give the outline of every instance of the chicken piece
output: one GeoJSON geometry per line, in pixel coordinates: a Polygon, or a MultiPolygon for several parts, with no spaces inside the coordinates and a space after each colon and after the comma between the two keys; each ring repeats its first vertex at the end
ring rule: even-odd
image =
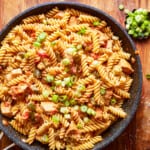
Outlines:
{"type": "Polygon", "coordinates": [[[124,73],[125,71],[126,74],[130,74],[134,72],[133,68],[131,66],[128,61],[127,61],[123,59],[121,59],[119,63],[119,64],[121,67],[124,73]]]}
{"type": "Polygon", "coordinates": [[[106,47],[107,49],[111,49],[112,51],[112,48],[113,40],[108,40],[107,43],[106,47]]]}
{"type": "Polygon", "coordinates": [[[12,80],[12,78],[16,77],[22,74],[22,70],[19,68],[17,69],[13,69],[10,73],[6,75],[6,79],[9,81],[10,80],[12,80]]]}
{"type": "Polygon", "coordinates": [[[51,102],[41,102],[41,106],[46,113],[55,114],[58,110],[57,109],[57,105],[55,103],[51,102]]]}
{"type": "Polygon", "coordinates": [[[17,69],[13,69],[11,72],[12,77],[15,77],[22,74],[22,70],[19,68],[17,69]]]}
{"type": "Polygon", "coordinates": [[[121,75],[122,71],[122,69],[120,65],[116,65],[113,67],[113,71],[115,75],[121,75]]]}
{"type": "Polygon", "coordinates": [[[60,11],[53,17],[57,19],[62,19],[64,16],[64,12],[62,11],[60,11]]]}
{"type": "Polygon", "coordinates": [[[1,102],[1,112],[4,116],[11,117],[12,115],[11,108],[11,104],[7,102],[1,102]]]}
{"type": "Polygon", "coordinates": [[[100,43],[108,40],[109,38],[107,35],[101,32],[100,33],[100,39],[99,37],[100,43]]]}
{"type": "Polygon", "coordinates": [[[105,105],[109,105],[111,99],[113,94],[113,91],[111,89],[107,89],[106,92],[106,94],[104,96],[105,101],[105,105]]]}
{"type": "Polygon", "coordinates": [[[73,25],[77,24],[77,18],[74,16],[72,16],[69,21],[69,25],[73,25]]]}
{"type": "Polygon", "coordinates": [[[102,114],[103,116],[102,112],[103,113],[102,109],[98,108],[96,110],[96,114],[94,118],[97,119],[102,119],[102,114]]]}
{"type": "Polygon", "coordinates": [[[27,89],[28,87],[28,85],[27,84],[22,82],[23,83],[21,83],[16,86],[12,86],[9,91],[8,93],[13,96],[24,93],[27,89]]]}

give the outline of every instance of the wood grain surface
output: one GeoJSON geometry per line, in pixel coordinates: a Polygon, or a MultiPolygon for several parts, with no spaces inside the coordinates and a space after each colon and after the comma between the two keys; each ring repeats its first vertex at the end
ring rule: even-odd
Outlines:
{"type": "MultiPolygon", "coordinates": [[[[150,38],[149,40],[141,41],[135,41],[137,48],[139,51],[143,69],[143,89],[142,96],[138,110],[135,117],[134,118],[125,131],[112,143],[107,147],[103,150],[150,150],[150,84],[149,86],[150,82],[145,78],[145,74],[150,73],[150,38]]],[[[150,11],[150,0],[63,0],[65,1],[69,1],[78,2],[90,5],[98,8],[106,12],[112,16],[119,22],[124,26],[124,20],[125,16],[123,12],[121,12],[118,8],[119,4],[123,4],[126,8],[130,10],[141,7],[146,8],[150,11]]],[[[46,2],[53,2],[50,0],[0,0],[0,29],[2,29],[13,17],[29,7],[46,2]]],[[[10,142],[8,138],[4,137],[0,142],[0,150],[1,150],[10,142]]],[[[19,150],[21,149],[16,146],[13,150],[19,150]]]]}

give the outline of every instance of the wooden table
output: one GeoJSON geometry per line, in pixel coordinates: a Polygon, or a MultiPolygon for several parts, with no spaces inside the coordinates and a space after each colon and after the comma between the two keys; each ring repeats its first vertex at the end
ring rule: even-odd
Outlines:
{"type": "MultiPolygon", "coordinates": [[[[140,104],[137,112],[135,117],[134,118],[127,128],[120,137],[117,138],[113,143],[108,146],[105,150],[150,150],[150,96],[150,90],[149,81],[145,78],[145,74],[150,73],[150,38],[149,40],[141,41],[135,41],[137,48],[140,52],[140,54],[143,70],[143,92],[140,104]]],[[[119,22],[124,26],[124,17],[125,19],[124,13],[119,10],[118,8],[119,4],[123,4],[127,9],[131,10],[135,8],[140,8],[138,7],[146,8],[150,10],[150,0],[64,0],[67,1],[71,1],[83,3],[91,5],[100,9],[106,12],[112,16],[119,22]]],[[[0,0],[0,29],[6,25],[10,19],[24,10],[30,7],[41,3],[48,2],[48,0],[0,0]]],[[[4,137],[0,143],[0,150],[2,150],[4,146],[11,142],[5,137],[4,137]]],[[[20,150],[20,148],[16,147],[15,146],[14,150],[20,150]]]]}

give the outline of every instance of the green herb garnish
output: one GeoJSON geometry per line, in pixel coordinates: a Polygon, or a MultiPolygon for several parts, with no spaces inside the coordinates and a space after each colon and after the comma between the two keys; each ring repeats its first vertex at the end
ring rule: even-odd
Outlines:
{"type": "Polygon", "coordinates": [[[116,99],[114,98],[111,99],[111,103],[112,105],[116,104],[116,99]]]}
{"type": "Polygon", "coordinates": [[[99,26],[101,23],[98,21],[94,21],[93,24],[95,26],[99,26]]]}
{"type": "Polygon", "coordinates": [[[51,75],[47,74],[46,77],[46,81],[49,83],[54,81],[54,77],[51,75]]]}
{"type": "Polygon", "coordinates": [[[36,41],[36,42],[33,43],[33,46],[37,47],[41,47],[41,43],[40,43],[36,41]]]}
{"type": "Polygon", "coordinates": [[[52,101],[56,103],[58,102],[58,100],[59,96],[55,94],[56,95],[52,95],[52,101]]]}
{"type": "Polygon", "coordinates": [[[120,4],[119,7],[120,10],[123,10],[124,9],[124,5],[122,4],[120,4]]]}
{"type": "Polygon", "coordinates": [[[85,34],[87,29],[86,28],[82,28],[79,32],[78,30],[78,34],[82,35],[85,34]]]}
{"type": "Polygon", "coordinates": [[[52,117],[52,121],[57,124],[60,122],[58,121],[60,121],[58,116],[54,115],[52,117]]]}
{"type": "Polygon", "coordinates": [[[81,112],[87,112],[88,108],[86,105],[82,105],[80,108],[81,112]]]}
{"type": "Polygon", "coordinates": [[[100,93],[101,95],[105,95],[106,93],[106,89],[102,87],[100,89],[100,93]]]}
{"type": "Polygon", "coordinates": [[[39,34],[37,38],[37,42],[41,43],[42,42],[46,39],[47,33],[43,32],[39,34]]]}

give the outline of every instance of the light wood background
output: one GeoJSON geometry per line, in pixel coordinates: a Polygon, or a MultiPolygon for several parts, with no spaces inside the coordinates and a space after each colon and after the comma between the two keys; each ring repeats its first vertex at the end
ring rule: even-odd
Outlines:
{"type": "MultiPolygon", "coordinates": [[[[150,84],[149,86],[150,82],[145,78],[145,74],[150,73],[150,38],[149,40],[141,41],[135,41],[137,48],[139,51],[143,69],[143,91],[142,96],[138,110],[135,117],[134,118],[128,127],[123,133],[121,136],[116,139],[113,143],[108,146],[105,150],[150,150],[150,84]]],[[[119,4],[123,4],[127,9],[131,10],[135,8],[140,8],[138,7],[146,8],[150,10],[150,0],[63,0],[66,1],[71,1],[78,2],[90,5],[98,8],[106,12],[112,16],[119,22],[124,26],[124,19],[125,17],[123,13],[118,8],[119,4]]],[[[24,10],[34,5],[46,2],[51,2],[51,0],[0,0],[0,29],[6,25],[10,19],[24,10]]],[[[0,143],[0,150],[11,142],[6,138],[8,137],[4,137],[0,143]]],[[[13,150],[19,150],[21,149],[16,146],[13,150]]],[[[61,0],[56,0],[59,1],[63,1],[61,0]]]]}

